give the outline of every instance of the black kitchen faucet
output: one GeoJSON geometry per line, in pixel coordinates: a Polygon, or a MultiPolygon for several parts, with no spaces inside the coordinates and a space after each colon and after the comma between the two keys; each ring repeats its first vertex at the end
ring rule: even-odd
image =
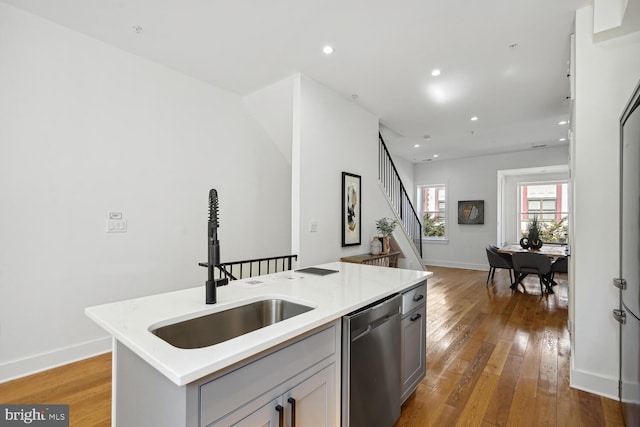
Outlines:
{"type": "Polygon", "coordinates": [[[217,301],[217,286],[222,286],[228,283],[228,278],[214,279],[214,269],[220,262],[220,249],[219,242],[217,238],[218,220],[218,197],[216,189],[211,189],[209,193],[209,208],[208,231],[208,277],[206,283],[206,304],[215,304],[217,301]]]}

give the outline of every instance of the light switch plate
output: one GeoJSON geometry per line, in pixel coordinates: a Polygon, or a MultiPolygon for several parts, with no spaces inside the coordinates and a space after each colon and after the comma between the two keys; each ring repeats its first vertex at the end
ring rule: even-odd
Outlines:
{"type": "Polygon", "coordinates": [[[127,220],[114,220],[110,219],[106,221],[106,232],[109,233],[126,233],[127,231],[128,225],[127,220]]]}

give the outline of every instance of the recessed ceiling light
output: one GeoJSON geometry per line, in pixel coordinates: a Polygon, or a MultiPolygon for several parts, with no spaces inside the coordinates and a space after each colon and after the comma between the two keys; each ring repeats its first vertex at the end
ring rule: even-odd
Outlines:
{"type": "Polygon", "coordinates": [[[439,76],[441,74],[441,70],[437,69],[434,69],[431,73],[431,75],[435,77],[435,76],[439,76]]]}
{"type": "Polygon", "coordinates": [[[476,116],[474,116],[469,120],[473,121],[477,121],[478,119],[478,117],[476,116]]]}
{"type": "Polygon", "coordinates": [[[559,141],[562,142],[566,141],[568,139],[564,138],[560,138],[559,141]]]}
{"type": "Polygon", "coordinates": [[[438,154],[434,154],[433,156],[434,158],[438,158],[440,156],[438,154]]]}
{"type": "Polygon", "coordinates": [[[136,34],[140,34],[143,30],[143,27],[139,26],[140,25],[136,25],[132,27],[134,28],[133,29],[136,34]]]}
{"type": "Polygon", "coordinates": [[[514,44],[510,44],[508,47],[511,49],[516,49],[518,47],[518,43],[512,43],[514,44]]]}
{"type": "Polygon", "coordinates": [[[414,148],[419,148],[420,146],[420,144],[416,144],[415,143],[414,148]]]}
{"type": "Polygon", "coordinates": [[[328,55],[333,53],[334,51],[333,47],[329,45],[327,45],[322,48],[323,53],[324,53],[328,55]]]}
{"type": "Polygon", "coordinates": [[[568,122],[564,120],[563,121],[559,121],[558,124],[559,125],[566,125],[568,122]]]}

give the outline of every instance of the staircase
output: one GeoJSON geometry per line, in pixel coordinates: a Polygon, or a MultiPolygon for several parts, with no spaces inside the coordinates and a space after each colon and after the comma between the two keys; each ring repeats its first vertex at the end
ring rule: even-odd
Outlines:
{"type": "Polygon", "coordinates": [[[419,258],[422,259],[422,224],[411,202],[411,199],[403,184],[383,139],[379,132],[379,181],[387,196],[389,203],[394,210],[403,227],[404,231],[412,245],[414,251],[419,258]]]}

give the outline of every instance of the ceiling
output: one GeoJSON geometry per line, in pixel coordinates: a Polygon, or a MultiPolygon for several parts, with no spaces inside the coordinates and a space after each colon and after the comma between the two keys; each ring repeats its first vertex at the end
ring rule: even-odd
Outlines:
{"type": "Polygon", "coordinates": [[[382,133],[392,153],[417,163],[566,144],[568,126],[557,124],[569,119],[569,94],[568,63],[575,10],[591,3],[587,0],[397,0],[55,0],[0,0],[242,96],[299,72],[329,87],[379,117],[382,133]],[[321,51],[324,45],[333,45],[334,53],[328,56],[321,51]],[[430,75],[434,69],[442,70],[438,77],[430,75]]]}

